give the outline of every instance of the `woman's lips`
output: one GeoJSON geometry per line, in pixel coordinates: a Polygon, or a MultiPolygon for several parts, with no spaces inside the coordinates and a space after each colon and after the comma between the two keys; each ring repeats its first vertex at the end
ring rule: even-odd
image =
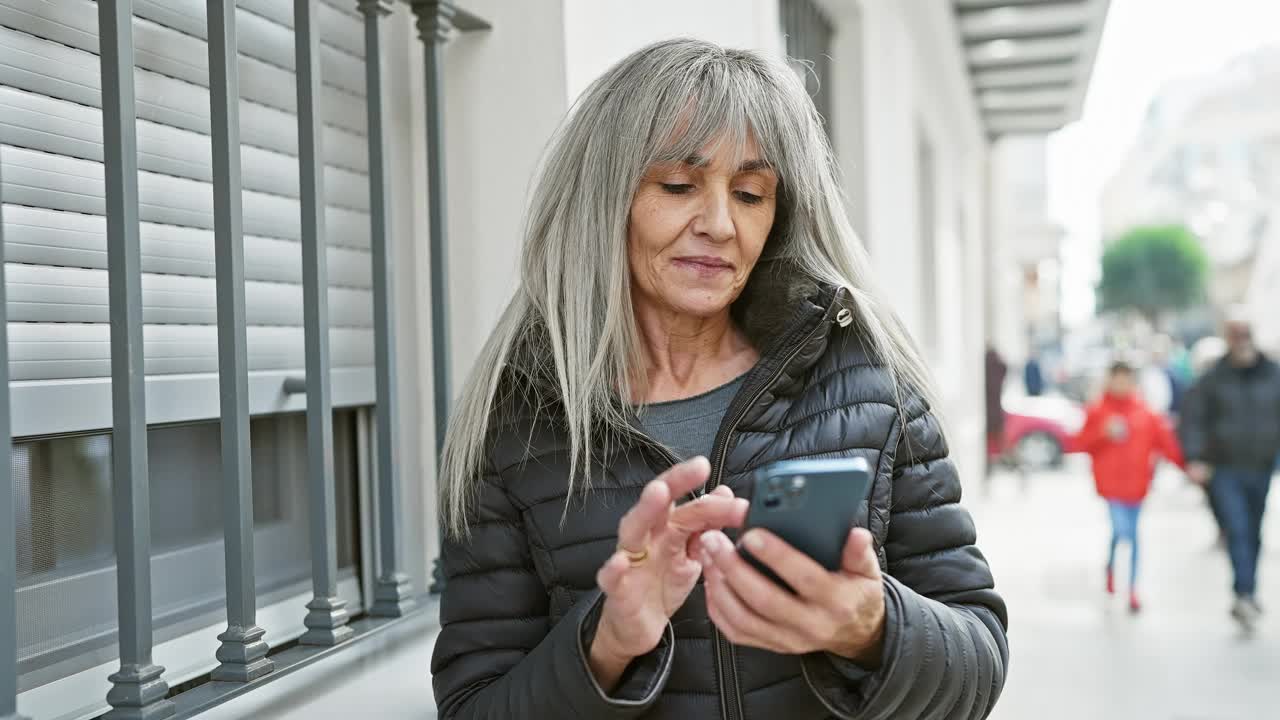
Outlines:
{"type": "Polygon", "coordinates": [[[677,258],[673,261],[677,266],[694,272],[703,277],[709,277],[724,272],[729,272],[733,270],[732,264],[720,258],[704,256],[695,256],[677,258]]]}

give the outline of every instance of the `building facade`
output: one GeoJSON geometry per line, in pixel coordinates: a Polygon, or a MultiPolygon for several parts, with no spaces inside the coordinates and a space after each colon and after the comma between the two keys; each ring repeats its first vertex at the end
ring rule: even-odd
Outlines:
{"type": "Polygon", "coordinates": [[[1211,263],[1210,301],[1219,312],[1232,305],[1245,304],[1255,317],[1261,339],[1268,348],[1280,349],[1280,332],[1263,321],[1280,301],[1275,289],[1275,252],[1280,224],[1280,101],[1273,89],[1280,80],[1280,48],[1270,47],[1244,54],[1217,71],[1171,83],[1154,100],[1135,144],[1107,185],[1102,200],[1103,237],[1113,238],[1137,224],[1183,223],[1200,238],[1211,263]]]}

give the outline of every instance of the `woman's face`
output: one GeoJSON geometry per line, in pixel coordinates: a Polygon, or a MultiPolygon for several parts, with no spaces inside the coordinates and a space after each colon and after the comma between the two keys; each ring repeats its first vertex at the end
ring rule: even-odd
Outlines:
{"type": "Polygon", "coordinates": [[[706,318],[725,311],[742,291],[771,231],[776,211],[778,177],[761,158],[754,138],[748,140],[741,163],[731,167],[734,153],[719,142],[683,162],[653,165],[644,175],[631,205],[628,238],[628,260],[636,299],[680,314],[706,318]]]}

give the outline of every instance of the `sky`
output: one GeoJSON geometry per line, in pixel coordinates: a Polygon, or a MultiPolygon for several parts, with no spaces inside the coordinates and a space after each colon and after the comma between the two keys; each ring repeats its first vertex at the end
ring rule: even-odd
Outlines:
{"type": "Polygon", "coordinates": [[[1151,100],[1166,83],[1177,78],[1213,72],[1233,58],[1259,46],[1280,43],[1280,0],[1113,0],[1081,119],[1049,137],[1049,197],[1051,217],[1067,229],[1063,252],[1063,320],[1069,326],[1077,325],[1092,316],[1100,243],[1098,224],[1100,197],[1105,182],[1113,174],[1133,142],[1151,100]]]}

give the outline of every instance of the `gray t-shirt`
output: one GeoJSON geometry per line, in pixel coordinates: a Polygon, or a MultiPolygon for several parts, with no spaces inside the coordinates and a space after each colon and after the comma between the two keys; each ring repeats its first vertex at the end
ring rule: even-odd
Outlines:
{"type": "Polygon", "coordinates": [[[673,450],[677,457],[682,460],[700,455],[709,456],[712,450],[716,435],[724,415],[743,382],[744,374],[726,384],[699,395],[683,399],[647,405],[639,415],[640,424],[649,436],[673,450]]]}

